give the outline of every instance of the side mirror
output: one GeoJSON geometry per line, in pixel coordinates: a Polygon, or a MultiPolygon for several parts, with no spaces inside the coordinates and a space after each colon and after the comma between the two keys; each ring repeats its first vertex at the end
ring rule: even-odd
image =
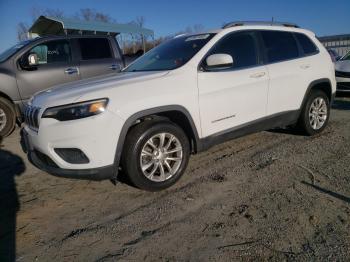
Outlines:
{"type": "Polygon", "coordinates": [[[225,54],[214,54],[212,55],[211,55],[206,58],[206,64],[208,69],[223,69],[230,68],[233,64],[233,59],[231,55],[225,54]]]}
{"type": "Polygon", "coordinates": [[[28,65],[31,66],[37,66],[38,64],[38,57],[36,53],[31,53],[30,55],[29,53],[28,60],[28,65]]]}

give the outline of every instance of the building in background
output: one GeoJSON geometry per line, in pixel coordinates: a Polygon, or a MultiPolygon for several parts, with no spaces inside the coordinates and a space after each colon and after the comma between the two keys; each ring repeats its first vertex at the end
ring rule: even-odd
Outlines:
{"type": "Polygon", "coordinates": [[[350,34],[344,34],[342,35],[337,35],[329,36],[319,37],[319,39],[327,49],[330,49],[336,51],[340,56],[344,56],[346,53],[350,51],[350,34]]]}

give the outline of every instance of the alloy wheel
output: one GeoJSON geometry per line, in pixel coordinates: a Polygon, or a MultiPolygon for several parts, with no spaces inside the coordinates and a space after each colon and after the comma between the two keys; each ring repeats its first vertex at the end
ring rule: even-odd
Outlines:
{"type": "Polygon", "coordinates": [[[0,133],[5,127],[7,122],[7,118],[5,113],[3,109],[0,108],[0,133]]]}
{"type": "Polygon", "coordinates": [[[143,175],[150,180],[156,182],[163,182],[169,179],[174,176],[180,167],[183,159],[183,149],[181,144],[178,138],[172,134],[168,133],[159,133],[154,135],[143,145],[142,150],[140,156],[140,164],[143,175]]]}
{"type": "Polygon", "coordinates": [[[325,123],[327,119],[328,115],[327,103],[326,102],[322,97],[316,97],[311,104],[309,111],[309,122],[311,127],[315,130],[321,129],[325,123]]]}

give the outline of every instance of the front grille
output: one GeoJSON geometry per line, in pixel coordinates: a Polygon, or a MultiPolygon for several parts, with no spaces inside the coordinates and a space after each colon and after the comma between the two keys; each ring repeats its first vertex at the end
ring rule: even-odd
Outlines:
{"type": "Polygon", "coordinates": [[[27,106],[25,109],[24,118],[25,123],[27,124],[29,128],[36,130],[38,130],[39,126],[39,116],[40,108],[31,106],[27,106]]]}
{"type": "Polygon", "coordinates": [[[350,72],[335,71],[336,78],[337,77],[339,77],[350,78],[350,72]]]}
{"type": "Polygon", "coordinates": [[[337,85],[337,90],[339,91],[343,91],[341,90],[346,91],[350,91],[350,82],[338,82],[337,85]]]}

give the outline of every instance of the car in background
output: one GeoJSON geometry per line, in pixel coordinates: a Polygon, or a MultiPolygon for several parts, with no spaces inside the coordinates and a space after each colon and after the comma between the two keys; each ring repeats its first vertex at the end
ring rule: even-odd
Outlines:
{"type": "Polygon", "coordinates": [[[350,51],[338,61],[335,64],[335,72],[337,83],[337,93],[350,93],[350,51]]]}
{"type": "MultiPolygon", "coordinates": [[[[5,137],[11,133],[15,126],[16,120],[21,123],[21,118],[26,101],[34,94],[50,87],[56,85],[107,74],[114,74],[119,73],[121,69],[125,67],[125,60],[119,47],[118,43],[114,37],[106,35],[70,35],[66,36],[45,36],[21,42],[17,44],[0,54],[0,136],[5,137]]],[[[137,57],[128,58],[129,63],[137,57]]]]}
{"type": "Polygon", "coordinates": [[[330,55],[333,62],[334,63],[340,59],[341,57],[336,51],[331,49],[327,49],[327,50],[330,55]]]}

